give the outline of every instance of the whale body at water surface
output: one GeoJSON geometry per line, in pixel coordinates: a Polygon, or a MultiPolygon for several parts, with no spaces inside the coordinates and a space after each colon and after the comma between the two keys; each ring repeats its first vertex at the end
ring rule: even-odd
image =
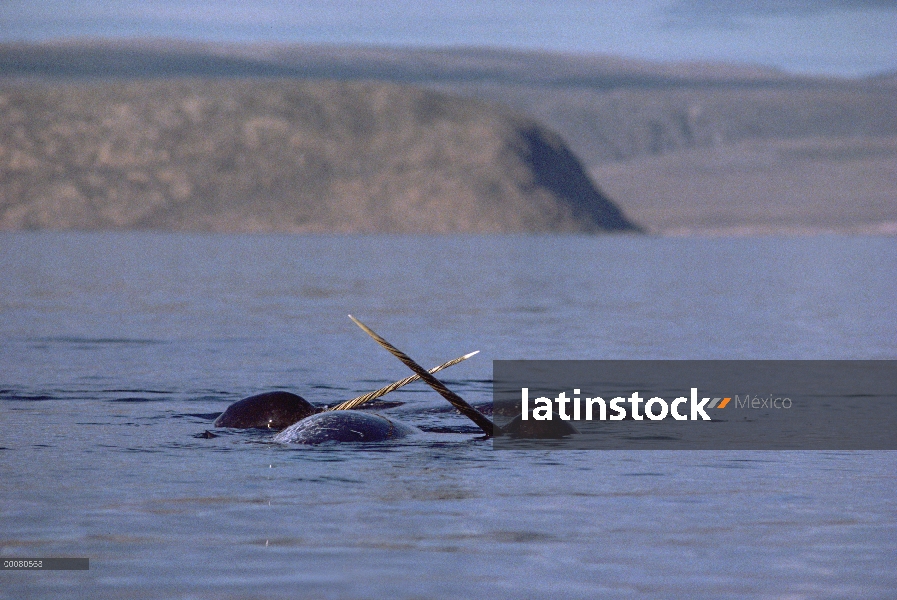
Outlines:
{"type": "MultiPolygon", "coordinates": [[[[272,440],[277,443],[318,444],[328,442],[378,442],[403,438],[420,430],[381,415],[355,410],[337,410],[325,411],[312,405],[300,396],[288,392],[276,391],[256,395],[241,400],[229,406],[214,422],[214,427],[243,428],[260,428],[281,431],[272,440]]],[[[540,438],[557,439],[579,433],[571,424],[559,419],[544,421],[532,420],[522,421],[519,415],[503,428],[503,433],[518,438],[540,438]]]]}
{"type": "Polygon", "coordinates": [[[263,428],[281,431],[273,440],[282,443],[317,444],[329,441],[340,442],[377,442],[401,438],[419,430],[380,415],[351,410],[322,411],[299,396],[288,392],[276,391],[248,397],[229,406],[214,422],[214,426],[243,429],[254,428],[263,428]]]}
{"type": "Polygon", "coordinates": [[[325,411],[308,417],[294,424],[277,434],[273,441],[279,443],[318,444],[330,441],[339,442],[378,442],[401,438],[420,431],[415,428],[380,415],[351,410],[325,411]]]}

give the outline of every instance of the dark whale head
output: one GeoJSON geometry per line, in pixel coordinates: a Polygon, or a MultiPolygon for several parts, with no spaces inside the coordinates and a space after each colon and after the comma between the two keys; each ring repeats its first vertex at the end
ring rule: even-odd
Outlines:
{"type": "Polygon", "coordinates": [[[252,396],[239,401],[229,406],[214,422],[214,427],[247,428],[261,428],[281,430],[303,419],[321,411],[299,396],[288,392],[276,391],[252,396]]]}
{"type": "Polygon", "coordinates": [[[506,434],[516,438],[539,439],[560,439],[566,436],[580,433],[572,424],[555,415],[553,419],[549,420],[541,420],[529,419],[524,421],[519,414],[509,423],[502,427],[502,431],[506,434]]]}
{"type": "Polygon", "coordinates": [[[380,442],[404,437],[419,430],[380,415],[351,410],[336,410],[318,413],[292,425],[275,436],[274,441],[280,443],[318,444],[330,441],[339,442],[380,442]]]}

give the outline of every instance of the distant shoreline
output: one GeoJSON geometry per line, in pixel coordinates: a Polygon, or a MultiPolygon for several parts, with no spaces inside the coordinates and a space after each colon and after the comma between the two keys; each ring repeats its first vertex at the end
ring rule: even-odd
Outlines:
{"type": "Polygon", "coordinates": [[[364,81],[408,85],[507,106],[510,111],[535,120],[561,135],[601,191],[647,231],[665,235],[762,235],[768,232],[803,235],[824,232],[892,234],[897,217],[897,74],[853,79],[797,76],[770,69],[714,64],[665,64],[597,56],[471,48],[444,49],[196,43],[188,42],[77,40],[39,44],[0,44],[0,88],[37,84],[189,79],[200,74],[220,82],[260,77],[271,80],[364,81]]]}

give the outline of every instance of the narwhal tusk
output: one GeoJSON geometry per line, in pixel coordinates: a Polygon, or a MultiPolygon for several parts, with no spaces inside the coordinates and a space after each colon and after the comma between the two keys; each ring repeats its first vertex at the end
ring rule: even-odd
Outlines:
{"type": "Polygon", "coordinates": [[[379,344],[395,356],[418,375],[463,414],[469,418],[483,430],[488,437],[502,432],[488,418],[480,413],[459,396],[450,390],[441,382],[401,351],[392,345],[361,322],[349,315],[350,319],[370,336],[379,344]]]}
{"type": "MultiPolygon", "coordinates": [[[[344,402],[325,410],[348,410],[353,409],[369,401],[380,397],[395,390],[420,379],[419,375],[415,374],[377,390],[344,402]]],[[[442,364],[427,371],[432,374],[457,364],[477,354],[480,351],[475,351],[442,364]]]]}

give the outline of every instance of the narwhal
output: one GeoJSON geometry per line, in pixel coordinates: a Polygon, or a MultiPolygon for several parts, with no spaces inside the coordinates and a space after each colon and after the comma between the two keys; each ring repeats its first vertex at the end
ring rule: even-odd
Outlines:
{"type": "MultiPolygon", "coordinates": [[[[499,427],[433,376],[436,372],[459,363],[479,352],[473,352],[447,362],[427,371],[408,356],[351,315],[350,319],[377,342],[412,370],[415,374],[385,387],[327,409],[317,408],[300,396],[288,392],[278,391],[261,394],[241,400],[231,405],[214,422],[215,427],[280,429],[272,441],[280,443],[316,444],[330,441],[339,442],[377,442],[401,438],[420,431],[415,428],[381,415],[351,410],[365,403],[419,379],[423,380],[447,400],[460,412],[469,418],[489,437],[504,433],[499,427]]],[[[516,423],[518,417],[507,426],[511,435],[531,434],[525,437],[543,437],[522,431],[516,423]]],[[[553,432],[549,437],[559,437],[577,432],[571,425],[567,431],[553,432]]]]}
{"type": "MultiPolygon", "coordinates": [[[[368,402],[420,379],[419,375],[415,374],[377,390],[341,403],[331,408],[320,408],[313,405],[302,397],[292,393],[283,391],[268,392],[243,399],[229,406],[214,422],[214,427],[241,428],[256,428],[280,431],[297,422],[317,413],[349,410],[354,409],[368,402]]],[[[430,369],[429,373],[434,373],[457,364],[477,354],[475,351],[430,369]]]]}
{"type": "MultiPolygon", "coordinates": [[[[320,443],[328,441],[381,441],[403,437],[419,430],[381,415],[352,410],[368,402],[420,379],[419,375],[415,374],[377,390],[344,402],[330,408],[317,408],[299,395],[283,391],[268,392],[243,399],[229,406],[214,422],[214,427],[241,428],[257,428],[281,431],[275,438],[276,442],[293,443],[320,443]]],[[[459,363],[477,354],[478,350],[429,369],[429,373],[434,373],[459,363]]]]}

